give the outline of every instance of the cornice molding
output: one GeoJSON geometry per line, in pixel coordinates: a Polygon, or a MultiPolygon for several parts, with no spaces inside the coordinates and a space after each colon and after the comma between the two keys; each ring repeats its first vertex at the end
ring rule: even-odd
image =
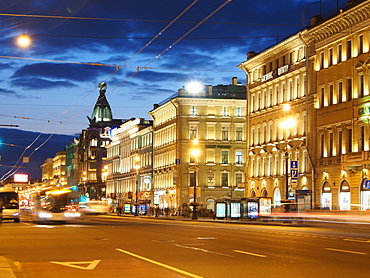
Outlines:
{"type": "Polygon", "coordinates": [[[315,39],[316,43],[317,43],[335,35],[349,30],[353,31],[350,29],[357,25],[359,25],[365,21],[370,19],[370,10],[369,1],[366,1],[356,6],[349,10],[342,12],[333,18],[328,20],[309,30],[309,37],[315,39]]]}

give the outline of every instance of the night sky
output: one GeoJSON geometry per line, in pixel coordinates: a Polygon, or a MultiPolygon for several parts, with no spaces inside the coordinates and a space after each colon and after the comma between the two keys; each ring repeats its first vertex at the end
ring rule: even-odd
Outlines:
{"type": "Polygon", "coordinates": [[[76,134],[88,126],[87,116],[91,116],[92,110],[99,94],[97,86],[102,80],[108,84],[107,98],[112,108],[114,119],[128,119],[134,117],[150,118],[148,114],[154,104],[166,99],[193,79],[205,85],[229,84],[235,75],[244,86],[245,74],[236,66],[246,60],[246,54],[250,51],[260,52],[309,25],[309,18],[321,12],[325,15],[332,14],[347,1],[330,0],[319,2],[304,0],[261,0],[257,1],[241,0],[129,0],[47,0],[1,0],[0,5],[0,85],[0,125],[15,124],[21,129],[38,133],[76,134]],[[28,48],[21,48],[16,43],[16,38],[23,33],[31,36],[32,42],[28,48]]]}

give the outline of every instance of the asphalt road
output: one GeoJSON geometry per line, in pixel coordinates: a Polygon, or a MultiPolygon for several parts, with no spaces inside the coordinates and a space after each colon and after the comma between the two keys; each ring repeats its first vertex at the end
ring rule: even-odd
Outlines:
{"type": "Polygon", "coordinates": [[[57,278],[62,277],[221,277],[370,277],[370,229],[345,226],[331,227],[320,226],[310,227],[216,223],[110,216],[90,216],[79,222],[51,225],[47,224],[41,225],[30,222],[13,223],[4,221],[0,228],[0,254],[10,262],[16,276],[24,278],[47,277],[57,278]]]}

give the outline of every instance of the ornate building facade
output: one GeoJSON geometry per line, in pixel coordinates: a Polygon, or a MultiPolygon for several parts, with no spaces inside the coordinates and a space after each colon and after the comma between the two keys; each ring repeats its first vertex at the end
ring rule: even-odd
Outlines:
{"type": "Polygon", "coordinates": [[[370,208],[369,153],[370,145],[369,112],[368,103],[370,99],[369,86],[369,47],[370,0],[348,1],[347,5],[326,20],[317,15],[311,19],[311,25],[307,28],[259,54],[249,53],[248,60],[238,66],[247,73],[248,127],[248,135],[247,150],[249,154],[247,169],[248,196],[273,196],[274,204],[278,205],[280,200],[289,197],[298,201],[297,197],[302,192],[311,199],[312,207],[327,209],[354,210],[365,210],[370,208]],[[291,109],[285,112],[283,108],[287,103],[291,109]]]}
{"type": "Polygon", "coordinates": [[[272,196],[274,206],[280,206],[282,199],[294,199],[296,190],[313,190],[312,152],[309,147],[313,139],[313,130],[309,123],[312,122],[313,112],[312,105],[313,99],[309,93],[307,75],[307,70],[309,66],[308,51],[300,33],[289,38],[261,53],[257,54],[253,52],[248,53],[248,59],[238,66],[247,73],[247,108],[248,112],[247,123],[247,147],[248,159],[246,175],[247,179],[246,197],[272,196]],[[291,175],[291,164],[294,163],[295,175],[291,175]]]}
{"type": "Polygon", "coordinates": [[[244,197],[244,172],[246,159],[245,144],[245,118],[246,112],[245,87],[238,83],[235,77],[231,85],[204,86],[200,92],[195,94],[186,89],[180,89],[176,94],[159,104],[154,105],[154,109],[149,112],[153,120],[153,191],[155,202],[160,208],[167,208],[171,210],[187,207],[189,203],[195,201],[200,204],[200,209],[214,209],[215,200],[221,198],[244,197]],[[191,153],[195,148],[200,154],[196,156],[191,153]],[[197,139],[197,144],[194,144],[194,139],[197,139]],[[194,201],[194,187],[196,196],[194,201]]]}
{"type": "Polygon", "coordinates": [[[316,184],[319,194],[316,201],[320,206],[328,209],[351,210],[370,210],[370,145],[369,106],[370,96],[370,58],[369,54],[370,42],[370,1],[349,1],[347,6],[327,20],[320,22],[308,29],[308,39],[314,44],[316,56],[313,74],[317,76],[316,89],[316,136],[317,146],[316,150],[317,162],[316,169],[317,175],[316,184]]]}
{"type": "Polygon", "coordinates": [[[78,164],[77,168],[80,179],[78,185],[78,195],[91,200],[100,200],[101,198],[105,198],[106,194],[105,180],[107,175],[106,160],[107,155],[106,146],[111,142],[110,137],[110,129],[118,127],[122,124],[122,120],[117,119],[113,119],[111,108],[105,96],[107,85],[105,82],[100,82],[99,87],[100,92],[93,111],[92,116],[89,120],[89,127],[81,132],[78,142],[78,164]]]}
{"type": "Polygon", "coordinates": [[[139,118],[134,118],[123,123],[117,128],[111,130],[111,138],[112,142],[106,146],[107,150],[107,179],[106,183],[107,189],[107,197],[112,199],[115,204],[121,206],[125,204],[133,204],[137,203],[147,208],[151,206],[152,192],[152,121],[139,118]]]}

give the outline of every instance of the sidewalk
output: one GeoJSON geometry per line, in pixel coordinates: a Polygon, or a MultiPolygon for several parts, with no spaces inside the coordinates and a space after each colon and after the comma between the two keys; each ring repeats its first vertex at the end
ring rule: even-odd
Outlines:
{"type": "MultiPolygon", "coordinates": [[[[199,221],[225,223],[232,223],[262,225],[266,224],[275,225],[296,225],[323,224],[348,225],[358,225],[370,228],[370,212],[364,211],[311,211],[307,212],[300,212],[278,213],[273,213],[269,215],[260,216],[258,219],[251,219],[245,218],[241,219],[219,218],[214,219],[206,217],[200,217],[196,220],[192,220],[191,217],[176,216],[170,215],[161,215],[157,216],[151,215],[141,215],[136,217],[144,218],[159,219],[183,221],[199,221]]],[[[133,217],[135,215],[123,214],[122,217],[133,217]]]]}
{"type": "Polygon", "coordinates": [[[2,256],[0,256],[0,278],[16,278],[15,274],[14,276],[13,270],[10,265],[6,258],[2,256]]]}

